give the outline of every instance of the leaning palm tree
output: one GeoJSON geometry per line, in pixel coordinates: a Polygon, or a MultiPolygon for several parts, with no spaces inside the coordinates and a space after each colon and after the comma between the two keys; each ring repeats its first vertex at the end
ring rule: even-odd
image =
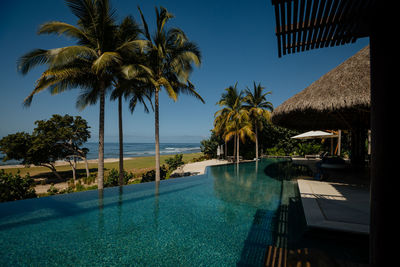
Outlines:
{"type": "Polygon", "coordinates": [[[160,161],[159,138],[159,94],[162,88],[165,89],[169,97],[176,101],[179,94],[184,93],[191,95],[195,97],[204,103],[204,101],[201,97],[195,90],[194,86],[189,80],[189,76],[193,69],[192,64],[199,66],[201,63],[201,55],[196,43],[190,42],[182,30],[178,28],[174,28],[166,29],[166,23],[174,16],[162,7],[156,9],[156,30],[153,36],[150,35],[147,23],[140,8],[138,7],[143,24],[145,37],[147,41],[147,57],[146,62],[147,82],[147,86],[154,91],[155,125],[155,141],[156,181],[160,181],[160,161]]]}
{"type": "Polygon", "coordinates": [[[67,0],[66,2],[72,12],[78,19],[77,26],[62,22],[56,21],[46,23],[41,26],[38,32],[40,34],[56,34],[71,37],[77,41],[77,45],[47,50],[37,49],[26,54],[19,59],[18,66],[21,73],[25,74],[38,65],[47,65],[47,70],[43,72],[31,94],[25,99],[24,104],[29,106],[34,95],[48,88],[52,94],[57,94],[66,90],[79,87],[83,90],[77,101],[77,106],[82,108],[89,104],[94,104],[100,101],[99,125],[99,139],[98,180],[98,189],[103,190],[104,170],[104,114],[106,90],[111,87],[114,75],[111,70],[121,61],[120,50],[124,49],[129,45],[122,45],[116,48],[115,35],[116,37],[115,13],[111,7],[108,0],[67,0]]]}
{"type": "Polygon", "coordinates": [[[269,121],[271,117],[271,113],[273,110],[273,104],[265,99],[267,95],[271,94],[271,91],[265,92],[262,91],[266,88],[262,87],[260,82],[257,86],[255,82],[253,84],[253,92],[247,87],[245,91],[246,95],[244,98],[245,106],[248,109],[251,122],[252,122],[255,132],[255,144],[256,160],[258,160],[258,131],[262,129],[263,125],[261,120],[265,119],[269,121]]]}

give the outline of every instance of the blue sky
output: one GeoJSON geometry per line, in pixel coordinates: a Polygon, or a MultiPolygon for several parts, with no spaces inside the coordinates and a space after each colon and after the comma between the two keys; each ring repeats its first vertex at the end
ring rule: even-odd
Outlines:
{"type": "MultiPolygon", "coordinates": [[[[238,82],[238,88],[252,87],[253,81],[260,83],[273,93],[268,98],[276,108],[284,101],[305,88],[321,76],[335,67],[370,43],[368,38],[359,39],[356,43],[343,46],[319,49],[285,56],[278,59],[274,12],[270,0],[232,1],[225,0],[211,1],[178,0],[156,1],[115,0],[111,2],[120,20],[127,15],[133,15],[136,20],[140,22],[137,6],[140,5],[152,32],[154,28],[155,17],[154,6],[165,6],[176,17],[167,25],[181,28],[199,46],[202,53],[202,66],[193,72],[191,79],[200,94],[205,100],[205,105],[191,97],[183,95],[174,103],[163,91],[160,101],[160,142],[197,142],[208,137],[213,126],[214,113],[218,110],[217,102],[225,88],[238,82]]],[[[47,91],[36,95],[30,108],[23,108],[22,101],[31,92],[44,67],[38,67],[25,76],[17,73],[16,62],[21,55],[35,48],[50,49],[74,44],[73,40],[53,35],[36,35],[37,29],[42,23],[56,20],[76,25],[76,19],[62,0],[0,0],[0,48],[2,52],[0,64],[0,137],[19,131],[31,132],[34,127],[34,121],[50,118],[52,114],[63,114],[78,115],[86,119],[91,127],[92,135],[91,141],[97,141],[99,105],[90,106],[81,112],[75,108],[75,100],[79,93],[79,89],[52,96],[47,91]]],[[[139,105],[133,115],[129,111],[125,102],[123,115],[124,137],[126,142],[154,142],[154,113],[145,114],[139,105]]],[[[114,142],[118,140],[117,102],[106,101],[105,142],[114,142]]]]}

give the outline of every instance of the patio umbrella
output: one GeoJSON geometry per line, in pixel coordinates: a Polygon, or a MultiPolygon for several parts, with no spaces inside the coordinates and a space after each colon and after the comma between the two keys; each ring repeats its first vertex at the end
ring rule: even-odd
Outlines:
{"type": "Polygon", "coordinates": [[[323,138],[321,139],[328,138],[336,138],[339,136],[332,133],[321,131],[309,131],[292,137],[290,138],[294,139],[308,139],[323,138]]]}
{"type": "MultiPolygon", "coordinates": [[[[334,134],[329,132],[321,131],[310,131],[291,137],[293,139],[314,139],[319,138],[323,139],[328,138],[338,138],[338,142],[336,151],[338,152],[338,155],[340,155],[340,146],[341,148],[340,141],[340,137],[339,139],[340,134],[334,134]]],[[[331,139],[331,155],[333,155],[333,139],[331,139]]],[[[338,131],[339,133],[341,132],[339,131],[338,131]]]]}

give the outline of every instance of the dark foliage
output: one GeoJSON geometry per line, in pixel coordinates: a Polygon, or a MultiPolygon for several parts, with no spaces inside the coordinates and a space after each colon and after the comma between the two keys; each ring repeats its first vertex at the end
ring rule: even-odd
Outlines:
{"type": "Polygon", "coordinates": [[[1,169],[0,174],[0,202],[19,200],[29,198],[35,198],[36,194],[34,188],[34,180],[28,175],[22,178],[18,172],[16,175],[9,173],[5,173],[5,171],[1,169]]]}

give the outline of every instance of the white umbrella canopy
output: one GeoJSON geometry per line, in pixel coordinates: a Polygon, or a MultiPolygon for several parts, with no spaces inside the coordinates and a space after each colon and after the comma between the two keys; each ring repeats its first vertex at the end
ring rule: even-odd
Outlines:
{"type": "Polygon", "coordinates": [[[309,132],[302,133],[302,134],[291,137],[291,138],[296,139],[307,139],[324,138],[336,138],[339,136],[335,134],[323,131],[307,131],[309,132]]]}

